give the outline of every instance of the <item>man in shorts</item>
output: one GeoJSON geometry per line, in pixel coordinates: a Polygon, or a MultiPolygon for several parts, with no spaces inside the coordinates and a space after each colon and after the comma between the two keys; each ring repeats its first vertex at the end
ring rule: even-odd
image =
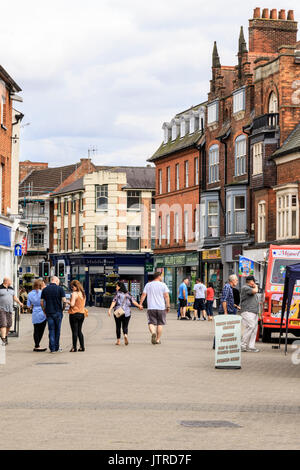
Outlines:
{"type": "Polygon", "coordinates": [[[149,282],[145,285],[143,293],[140,300],[140,306],[142,309],[144,300],[147,298],[147,313],[149,330],[151,334],[151,340],[152,344],[161,344],[160,338],[161,338],[163,326],[166,324],[166,314],[170,309],[170,303],[169,290],[166,284],[162,282],[162,275],[160,272],[156,272],[153,277],[153,281],[149,282]]]}
{"type": "Polygon", "coordinates": [[[188,318],[186,315],[188,296],[188,291],[189,279],[185,277],[179,287],[179,293],[178,298],[180,306],[180,312],[181,318],[180,316],[181,321],[183,319],[187,320],[188,318]]]}
{"type": "Polygon", "coordinates": [[[12,325],[12,321],[13,305],[14,301],[20,305],[21,308],[23,305],[20,301],[15,295],[14,289],[11,286],[11,280],[7,277],[5,277],[2,284],[0,286],[0,325],[1,337],[2,345],[6,346],[8,343],[8,339],[7,339],[9,331],[12,325]]]}
{"type": "MultiPolygon", "coordinates": [[[[202,283],[200,279],[196,279],[196,282],[194,286],[194,297],[195,295],[194,311],[195,315],[197,312],[198,320],[206,320],[205,299],[206,301],[206,286],[202,283]]],[[[196,314],[193,319],[196,320],[196,314]]]]}

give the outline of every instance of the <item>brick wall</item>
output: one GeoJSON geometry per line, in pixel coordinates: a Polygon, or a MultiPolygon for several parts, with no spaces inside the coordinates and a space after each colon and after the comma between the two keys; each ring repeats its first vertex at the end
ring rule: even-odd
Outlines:
{"type": "Polygon", "coordinates": [[[12,125],[12,104],[9,93],[8,89],[3,87],[2,92],[5,96],[6,103],[5,103],[3,111],[3,122],[6,129],[5,129],[0,126],[0,163],[2,166],[2,213],[7,214],[7,208],[11,206],[11,155],[12,147],[11,149],[12,125]]]}
{"type": "Polygon", "coordinates": [[[32,162],[28,160],[21,162],[19,162],[19,179],[20,183],[32,170],[41,170],[47,168],[48,168],[48,163],[38,162],[32,162]]]}

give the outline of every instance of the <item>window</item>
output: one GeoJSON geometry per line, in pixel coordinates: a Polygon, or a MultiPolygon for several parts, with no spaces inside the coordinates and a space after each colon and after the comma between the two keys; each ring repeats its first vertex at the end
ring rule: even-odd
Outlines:
{"type": "Polygon", "coordinates": [[[62,199],[58,198],[57,205],[57,215],[61,215],[61,200],[62,199]]]}
{"type": "Polygon", "coordinates": [[[182,119],[180,125],[180,136],[181,138],[185,136],[186,132],[186,124],[185,119],[182,119]]]}
{"type": "Polygon", "coordinates": [[[76,198],[74,197],[72,197],[72,213],[76,213],[76,198]]]}
{"type": "Polygon", "coordinates": [[[253,145],[253,175],[261,174],[262,172],[262,160],[263,156],[262,153],[263,149],[263,145],[262,142],[260,142],[253,145]]]}
{"type": "Polygon", "coordinates": [[[139,250],[140,248],[140,226],[127,226],[127,250],[139,250]]]}
{"type": "Polygon", "coordinates": [[[152,193],[151,206],[151,210],[154,211],[155,211],[155,193],[152,193]]]}
{"type": "Polygon", "coordinates": [[[168,141],[170,137],[170,128],[168,124],[166,123],[165,122],[163,126],[164,136],[164,143],[165,145],[168,141]]]}
{"type": "Polygon", "coordinates": [[[59,228],[57,231],[57,251],[60,252],[61,250],[61,231],[59,228]]]}
{"type": "Polygon", "coordinates": [[[156,235],[156,228],[155,226],[151,226],[151,249],[153,250],[155,249],[156,235]]]}
{"type": "Polygon", "coordinates": [[[179,170],[179,164],[176,164],[175,169],[175,186],[176,190],[179,190],[180,188],[179,170]]]}
{"type": "Polygon", "coordinates": [[[95,227],[96,245],[96,250],[107,250],[108,244],[108,226],[106,225],[100,225],[95,227]]]}
{"type": "Polygon", "coordinates": [[[83,249],[83,238],[84,234],[83,230],[83,226],[79,227],[79,248],[81,252],[83,249]]]}
{"type": "Polygon", "coordinates": [[[71,232],[72,238],[72,251],[75,251],[76,247],[76,230],[74,226],[72,229],[72,234],[71,232]]]}
{"type": "Polygon", "coordinates": [[[234,233],[245,233],[246,229],[246,211],[245,200],[245,196],[235,196],[234,199],[234,233]]]}
{"type": "Polygon", "coordinates": [[[158,173],[158,193],[161,194],[162,194],[162,170],[159,170],[158,173]]]}
{"type": "Polygon", "coordinates": [[[189,237],[189,224],[188,215],[189,217],[188,211],[185,211],[184,214],[184,241],[187,242],[189,237]]]}
{"type": "Polygon", "coordinates": [[[210,103],[207,107],[208,113],[208,124],[210,124],[214,123],[218,121],[218,102],[212,102],[214,103],[210,103]]]}
{"type": "Polygon", "coordinates": [[[170,216],[168,213],[166,216],[166,239],[168,246],[170,243],[170,216]]]}
{"type": "Polygon", "coordinates": [[[167,192],[170,192],[171,189],[170,188],[171,183],[170,178],[170,167],[167,167],[167,192]]]}
{"type": "Polygon", "coordinates": [[[81,213],[83,210],[83,195],[84,194],[80,193],[79,200],[79,209],[81,213]]]}
{"type": "Polygon", "coordinates": [[[298,189],[297,185],[290,185],[287,189],[281,190],[277,192],[277,239],[281,240],[286,239],[299,238],[299,206],[298,189]]]}
{"type": "Polygon", "coordinates": [[[188,188],[189,186],[189,162],[187,161],[186,160],[184,164],[185,172],[185,187],[188,188]]]}
{"type": "Polygon", "coordinates": [[[138,191],[128,191],[127,196],[127,208],[128,210],[139,211],[140,209],[140,192],[138,191]]]}
{"type": "Polygon", "coordinates": [[[174,220],[174,237],[175,243],[179,243],[179,214],[177,213],[175,213],[174,220]]]}
{"type": "Polygon", "coordinates": [[[245,175],[246,171],[246,137],[244,136],[238,136],[235,142],[235,176],[245,175]]]}
{"type": "Polygon", "coordinates": [[[207,222],[208,229],[207,230],[207,236],[210,237],[218,237],[219,235],[219,222],[218,205],[218,201],[208,201],[207,210],[208,217],[207,222]]]}
{"type": "Polygon", "coordinates": [[[278,101],[277,96],[273,91],[270,95],[269,100],[268,111],[270,114],[274,113],[278,113],[278,101]]]}
{"type": "Polygon", "coordinates": [[[219,182],[219,149],[218,145],[214,145],[210,148],[209,153],[209,183],[219,182]]]}
{"type": "Polygon", "coordinates": [[[229,234],[229,236],[232,232],[232,213],[231,200],[231,196],[227,196],[227,212],[226,216],[227,234],[229,234]]]}
{"type": "Polygon", "coordinates": [[[67,251],[68,249],[68,230],[66,227],[64,230],[64,251],[67,251]]]}
{"type": "Polygon", "coordinates": [[[261,200],[258,204],[258,216],[257,235],[258,241],[259,243],[267,241],[266,240],[266,202],[261,200]]]}
{"type": "Polygon", "coordinates": [[[68,213],[68,200],[66,197],[64,200],[64,214],[67,215],[68,213]]]}
{"type": "Polygon", "coordinates": [[[96,188],[96,210],[103,211],[107,211],[108,207],[108,185],[106,184],[102,185],[97,185],[96,188]]]}
{"type": "Polygon", "coordinates": [[[197,185],[199,184],[199,161],[198,157],[194,159],[194,184],[197,185]]]}
{"type": "Polygon", "coordinates": [[[44,246],[44,232],[42,231],[33,231],[31,235],[31,246],[34,247],[40,247],[44,246]]]}
{"type": "Polygon", "coordinates": [[[41,202],[39,205],[39,215],[44,215],[45,213],[45,202],[41,202]]]}
{"type": "Polygon", "coordinates": [[[176,122],[173,123],[172,128],[172,141],[176,140],[177,136],[178,138],[179,133],[179,129],[180,125],[179,126],[179,122],[176,118],[176,122]]]}
{"type": "Polygon", "coordinates": [[[3,96],[1,98],[1,126],[4,127],[5,127],[6,119],[6,98],[7,97],[3,96]]]}
{"type": "Polygon", "coordinates": [[[245,89],[241,89],[233,93],[233,113],[237,113],[243,110],[245,110],[245,89]]]}
{"type": "Polygon", "coordinates": [[[199,210],[197,207],[194,211],[194,239],[195,241],[199,241],[199,210]]]}

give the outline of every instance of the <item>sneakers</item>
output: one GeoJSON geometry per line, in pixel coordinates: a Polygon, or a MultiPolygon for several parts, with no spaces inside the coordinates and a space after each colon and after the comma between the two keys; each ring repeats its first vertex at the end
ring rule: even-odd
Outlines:
{"type": "Polygon", "coordinates": [[[260,350],[256,348],[249,348],[245,351],[250,352],[256,353],[260,352],[260,350]]]}
{"type": "Polygon", "coordinates": [[[243,352],[247,352],[247,348],[242,347],[241,350],[243,352]]]}
{"type": "Polygon", "coordinates": [[[155,345],[157,340],[156,332],[155,334],[154,332],[151,336],[151,343],[155,345]]]}
{"type": "Polygon", "coordinates": [[[1,336],[1,344],[2,346],[6,346],[7,344],[6,338],[2,338],[1,336]]]}

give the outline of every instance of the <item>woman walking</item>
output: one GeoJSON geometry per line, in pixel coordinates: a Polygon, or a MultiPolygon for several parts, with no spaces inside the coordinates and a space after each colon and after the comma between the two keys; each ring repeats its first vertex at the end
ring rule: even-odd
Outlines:
{"type": "Polygon", "coordinates": [[[33,286],[33,290],[28,294],[27,301],[27,307],[32,308],[32,321],[34,329],[33,337],[35,345],[33,351],[40,352],[44,352],[48,348],[41,348],[40,345],[45,329],[47,322],[46,317],[41,306],[41,302],[42,284],[40,280],[35,280],[33,286]]]}
{"type": "Polygon", "coordinates": [[[214,297],[215,293],[213,283],[209,281],[208,286],[206,293],[206,309],[209,322],[213,320],[213,305],[214,297]]]}
{"type": "Polygon", "coordinates": [[[72,332],[72,341],[73,345],[70,352],[76,352],[77,350],[77,340],[79,340],[80,347],[78,351],[82,352],[85,351],[84,342],[84,337],[82,332],[82,328],[83,324],[87,311],[85,308],[86,297],[82,284],[77,280],[73,280],[70,285],[72,292],[71,298],[69,302],[70,303],[70,307],[68,311],[69,315],[69,319],[70,325],[72,332]]]}
{"type": "Polygon", "coordinates": [[[121,327],[124,335],[124,341],[125,345],[128,345],[128,325],[130,320],[131,314],[131,306],[132,304],[140,309],[141,309],[140,305],[136,302],[134,298],[128,292],[124,284],[124,283],[118,281],[116,287],[117,292],[112,302],[107,315],[111,316],[112,311],[114,310],[114,315],[116,326],[116,334],[117,338],[116,345],[120,345],[121,333],[121,327]]]}

